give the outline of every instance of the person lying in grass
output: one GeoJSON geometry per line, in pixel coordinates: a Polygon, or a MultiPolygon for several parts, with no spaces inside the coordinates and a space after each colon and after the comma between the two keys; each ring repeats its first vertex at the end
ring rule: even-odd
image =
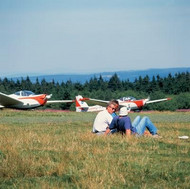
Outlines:
{"type": "Polygon", "coordinates": [[[122,107],[119,112],[119,116],[115,116],[110,124],[107,128],[105,134],[110,134],[115,132],[111,132],[109,131],[113,130],[116,132],[122,132],[120,133],[125,134],[128,136],[132,135],[130,134],[135,134],[140,135],[140,136],[144,134],[146,129],[150,132],[151,136],[155,137],[159,137],[159,135],[157,133],[157,129],[155,125],[153,124],[149,118],[150,117],[145,116],[141,119],[140,115],[139,117],[138,115],[132,123],[131,124],[131,120],[129,116],[128,117],[128,112],[129,112],[126,107],[122,107]]]}

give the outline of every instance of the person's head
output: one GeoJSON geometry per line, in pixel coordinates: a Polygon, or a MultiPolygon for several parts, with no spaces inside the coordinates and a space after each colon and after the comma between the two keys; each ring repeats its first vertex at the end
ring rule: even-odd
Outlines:
{"type": "Polygon", "coordinates": [[[107,111],[111,114],[115,112],[117,110],[118,106],[118,102],[117,102],[114,100],[113,100],[109,102],[107,106],[107,111]]]}
{"type": "Polygon", "coordinates": [[[130,111],[126,108],[128,107],[122,107],[121,109],[120,107],[119,116],[123,116],[121,117],[126,116],[127,116],[129,112],[130,111]]]}
{"type": "Polygon", "coordinates": [[[119,104],[118,100],[117,100],[114,99],[109,102],[113,102],[115,106],[115,110],[116,112],[119,108],[119,104]]]}

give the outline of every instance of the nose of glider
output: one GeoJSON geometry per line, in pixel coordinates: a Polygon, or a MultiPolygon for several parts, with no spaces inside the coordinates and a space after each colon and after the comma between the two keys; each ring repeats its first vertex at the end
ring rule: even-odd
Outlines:
{"type": "Polygon", "coordinates": [[[145,104],[151,99],[149,98],[145,99],[144,100],[144,104],[145,104]]]}
{"type": "Polygon", "coordinates": [[[46,95],[46,98],[49,99],[52,97],[52,94],[48,95],[46,95]]]}
{"type": "Polygon", "coordinates": [[[40,95],[39,95],[34,98],[39,104],[43,106],[43,104],[44,106],[47,101],[47,95],[46,94],[42,94],[40,95]]]}

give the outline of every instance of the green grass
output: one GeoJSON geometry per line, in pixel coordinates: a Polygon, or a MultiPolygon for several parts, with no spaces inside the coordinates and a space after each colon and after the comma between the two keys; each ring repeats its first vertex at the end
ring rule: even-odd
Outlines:
{"type": "MultiPolygon", "coordinates": [[[[147,115],[151,118],[158,128],[160,134],[164,137],[161,139],[155,139],[147,137],[133,137],[129,139],[118,134],[111,136],[97,136],[91,133],[93,121],[97,113],[56,112],[34,111],[24,111],[2,110],[0,114],[0,188],[100,188],[173,188],[189,188],[190,184],[190,147],[189,140],[178,139],[178,136],[185,135],[190,136],[189,128],[190,122],[190,113],[174,112],[165,112],[141,113],[138,115],[147,115]]],[[[137,113],[131,113],[130,116],[133,120],[137,113]]]]}

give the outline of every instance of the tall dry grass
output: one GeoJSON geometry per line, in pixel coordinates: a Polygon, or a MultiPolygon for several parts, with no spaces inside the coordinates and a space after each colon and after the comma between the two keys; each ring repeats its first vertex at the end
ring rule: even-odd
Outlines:
{"type": "MultiPolygon", "coordinates": [[[[155,123],[158,128],[163,138],[159,139],[155,139],[148,137],[133,137],[129,139],[118,134],[109,137],[97,136],[91,133],[92,122],[95,117],[96,113],[80,113],[70,112],[58,113],[38,111],[14,111],[6,110],[0,112],[0,188],[189,188],[190,182],[190,149],[189,140],[178,139],[178,135],[189,135],[190,113],[157,112],[153,113],[146,113],[155,123]]],[[[138,114],[131,114],[132,119],[138,114]]],[[[145,115],[144,112],[139,115],[145,115]]]]}

